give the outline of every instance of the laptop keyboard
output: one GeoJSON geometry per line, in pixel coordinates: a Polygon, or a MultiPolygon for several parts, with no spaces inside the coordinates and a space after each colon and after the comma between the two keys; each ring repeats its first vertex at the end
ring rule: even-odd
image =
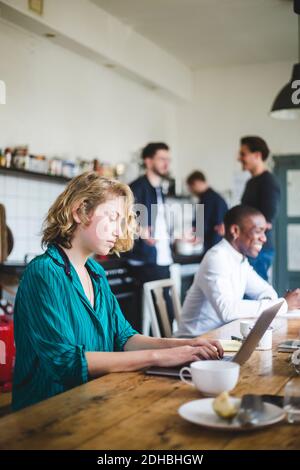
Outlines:
{"type": "Polygon", "coordinates": [[[232,361],[232,357],[234,356],[225,356],[221,359],[224,361],[232,361]]]}

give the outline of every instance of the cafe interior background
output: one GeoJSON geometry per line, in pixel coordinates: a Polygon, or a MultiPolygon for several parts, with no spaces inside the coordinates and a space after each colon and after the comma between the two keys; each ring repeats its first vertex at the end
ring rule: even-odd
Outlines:
{"type": "MultiPolygon", "coordinates": [[[[299,209],[300,159],[300,120],[274,120],[270,115],[271,106],[278,92],[290,79],[292,68],[298,57],[298,20],[288,0],[48,0],[0,0],[0,79],[6,85],[6,102],[0,105],[0,203],[5,207],[6,221],[12,233],[9,258],[1,254],[1,284],[9,286],[1,291],[4,298],[10,299],[25,266],[32,257],[41,252],[40,241],[41,224],[48,208],[65,186],[69,178],[87,169],[97,168],[103,175],[116,177],[128,184],[143,172],[139,157],[141,149],[148,141],[164,141],[170,145],[172,157],[171,177],[166,186],[167,201],[189,201],[185,179],[192,170],[201,169],[207,176],[211,186],[222,194],[230,206],[238,202],[249,174],[241,172],[237,157],[240,137],[248,134],[261,135],[268,143],[274,156],[269,163],[277,171],[287,203],[280,210],[278,224],[286,227],[281,239],[277,234],[277,252],[282,254],[279,276],[274,265],[273,283],[282,291],[288,279],[291,287],[299,285],[300,255],[295,249],[300,237],[299,209]]],[[[112,288],[116,294],[125,314],[134,324],[137,320],[132,312],[136,301],[135,283],[128,276],[121,260],[102,260],[112,288]]],[[[197,254],[174,253],[182,299],[197,268],[197,254]]]]}

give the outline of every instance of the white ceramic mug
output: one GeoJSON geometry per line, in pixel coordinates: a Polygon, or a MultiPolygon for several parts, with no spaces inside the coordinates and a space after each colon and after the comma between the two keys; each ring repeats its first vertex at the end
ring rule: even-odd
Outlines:
{"type": "Polygon", "coordinates": [[[210,396],[218,395],[220,392],[232,390],[236,385],[238,381],[240,368],[239,364],[232,362],[212,360],[194,361],[189,367],[183,367],[180,371],[180,379],[185,383],[196,387],[202,394],[210,396]],[[191,375],[191,379],[186,379],[184,375],[187,373],[191,375]]]}
{"type": "Polygon", "coordinates": [[[240,332],[243,338],[245,339],[248,335],[249,334],[252,327],[253,326],[253,322],[249,321],[240,321],[240,332]]]}
{"type": "Polygon", "coordinates": [[[258,350],[267,350],[272,349],[272,327],[271,327],[267,329],[263,336],[260,340],[258,346],[255,348],[258,350]]]}
{"type": "MultiPolygon", "coordinates": [[[[272,327],[269,327],[266,331],[256,347],[257,350],[267,350],[272,349],[272,327]]],[[[244,339],[247,337],[253,327],[253,323],[249,321],[241,321],[240,324],[240,331],[244,339]]]]}

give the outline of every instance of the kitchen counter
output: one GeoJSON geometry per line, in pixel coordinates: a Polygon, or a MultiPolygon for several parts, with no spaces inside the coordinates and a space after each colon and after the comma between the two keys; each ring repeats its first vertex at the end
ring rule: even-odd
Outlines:
{"type": "MultiPolygon", "coordinates": [[[[22,275],[28,263],[23,260],[9,260],[4,263],[0,264],[0,273],[4,273],[14,275],[22,275]]],[[[125,258],[119,258],[115,255],[96,259],[107,272],[113,269],[118,269],[126,267],[127,263],[125,258]]],[[[180,255],[173,252],[172,255],[175,263],[182,265],[193,264],[198,264],[201,262],[203,255],[180,255]]]]}
{"type": "MultiPolygon", "coordinates": [[[[27,263],[24,261],[13,260],[11,261],[9,260],[4,263],[0,264],[0,273],[3,273],[15,275],[22,275],[22,274],[29,263],[27,263]]],[[[126,261],[116,257],[112,257],[102,260],[98,260],[105,270],[116,269],[126,266],[126,261]]]]}

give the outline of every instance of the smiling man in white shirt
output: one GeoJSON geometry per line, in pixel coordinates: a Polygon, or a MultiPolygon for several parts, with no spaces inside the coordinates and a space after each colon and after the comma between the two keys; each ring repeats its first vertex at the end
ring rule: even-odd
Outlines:
{"type": "MultiPolygon", "coordinates": [[[[181,319],[175,336],[182,336],[199,335],[216,328],[235,319],[259,316],[265,309],[278,302],[278,296],[275,290],[255,272],[248,262],[247,256],[257,257],[266,240],[265,231],[268,223],[262,213],[252,207],[242,206],[235,206],[227,212],[224,219],[225,231],[225,238],[207,252],[201,263],[192,285],[187,294],[183,307],[181,319]],[[250,300],[244,299],[245,294],[250,300]]],[[[285,311],[300,308],[300,288],[286,294],[284,303],[281,311],[285,311]]]]}

